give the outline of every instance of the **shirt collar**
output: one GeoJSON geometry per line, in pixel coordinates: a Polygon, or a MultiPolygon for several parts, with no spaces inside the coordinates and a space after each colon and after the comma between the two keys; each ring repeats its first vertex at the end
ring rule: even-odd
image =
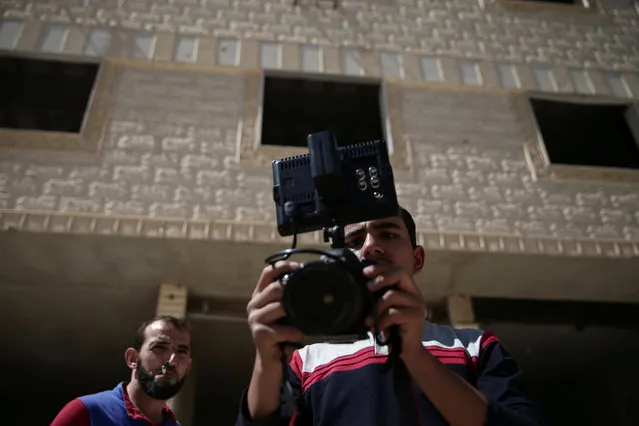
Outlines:
{"type": "MultiPolygon", "coordinates": [[[[149,422],[151,421],[142,413],[138,409],[132,402],[129,397],[127,390],[128,382],[121,382],[114,390],[118,390],[119,388],[119,393],[122,398],[126,408],[127,414],[131,419],[143,419],[149,422]]],[[[174,414],[167,404],[164,404],[163,409],[163,414],[164,419],[169,418],[175,423],[177,423],[177,420],[174,414]]]]}

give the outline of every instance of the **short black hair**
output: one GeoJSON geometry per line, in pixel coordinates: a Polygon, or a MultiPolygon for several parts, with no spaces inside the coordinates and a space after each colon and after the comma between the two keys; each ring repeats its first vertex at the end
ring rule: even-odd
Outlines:
{"type": "Polygon", "coordinates": [[[138,351],[141,349],[146,339],[146,331],[148,327],[152,324],[156,322],[163,322],[167,323],[171,325],[178,330],[190,332],[191,330],[189,321],[185,318],[179,318],[174,316],[168,315],[161,315],[153,318],[142,323],[138,329],[135,337],[134,344],[134,348],[138,351]]]}
{"type": "Polygon", "coordinates": [[[412,246],[415,248],[417,247],[416,232],[416,225],[413,219],[411,214],[404,208],[400,206],[400,214],[399,214],[403,221],[408,231],[408,232],[412,246]]]}

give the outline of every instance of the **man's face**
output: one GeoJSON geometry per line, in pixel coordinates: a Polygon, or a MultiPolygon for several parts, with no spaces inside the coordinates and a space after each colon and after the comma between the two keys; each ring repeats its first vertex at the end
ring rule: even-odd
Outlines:
{"type": "Polygon", "coordinates": [[[401,267],[414,274],[420,271],[423,264],[423,252],[421,248],[414,249],[412,245],[408,231],[401,217],[397,216],[345,226],[345,235],[346,247],[354,251],[360,260],[367,259],[389,264],[395,267],[401,267]]]}
{"type": "Polygon", "coordinates": [[[190,350],[190,334],[186,331],[178,330],[169,323],[158,321],[148,326],[146,332],[146,339],[139,352],[137,365],[135,371],[135,376],[143,392],[154,399],[166,400],[176,395],[185,381],[191,363],[190,350]],[[162,372],[162,365],[166,365],[166,373],[162,372]]]}

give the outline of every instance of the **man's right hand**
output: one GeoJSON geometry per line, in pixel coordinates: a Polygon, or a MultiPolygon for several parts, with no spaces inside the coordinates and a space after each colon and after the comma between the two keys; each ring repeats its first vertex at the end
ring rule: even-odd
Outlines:
{"type": "Polygon", "coordinates": [[[261,421],[277,412],[280,404],[279,393],[283,373],[281,364],[282,350],[280,344],[284,342],[302,342],[304,337],[301,331],[294,327],[286,325],[278,324],[277,320],[285,316],[285,311],[282,303],[283,285],[278,278],[300,266],[296,263],[281,261],[272,266],[268,266],[263,270],[251,299],[247,305],[248,321],[256,350],[255,364],[247,396],[247,408],[252,421],[261,421]]]}
{"type": "Polygon", "coordinates": [[[291,326],[278,324],[277,320],[285,316],[285,311],[282,303],[283,285],[277,278],[297,268],[299,264],[293,262],[281,261],[272,266],[268,266],[264,268],[252,296],[247,306],[248,320],[257,353],[262,362],[269,363],[273,361],[281,362],[281,353],[280,344],[284,342],[302,342],[304,337],[300,330],[291,326]]]}

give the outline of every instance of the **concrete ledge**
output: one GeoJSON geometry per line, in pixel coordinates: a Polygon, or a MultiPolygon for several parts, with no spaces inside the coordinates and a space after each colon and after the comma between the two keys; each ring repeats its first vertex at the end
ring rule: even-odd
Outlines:
{"type": "MultiPolygon", "coordinates": [[[[280,237],[274,223],[188,220],[63,213],[50,213],[31,211],[0,210],[0,232],[21,232],[134,237],[263,243],[280,245],[290,243],[291,237],[280,237]]],[[[528,254],[572,257],[639,258],[639,241],[594,239],[579,239],[544,237],[522,237],[518,235],[441,232],[418,232],[417,241],[429,251],[528,254]]],[[[322,232],[300,234],[298,238],[298,246],[324,246],[322,232]]]]}

